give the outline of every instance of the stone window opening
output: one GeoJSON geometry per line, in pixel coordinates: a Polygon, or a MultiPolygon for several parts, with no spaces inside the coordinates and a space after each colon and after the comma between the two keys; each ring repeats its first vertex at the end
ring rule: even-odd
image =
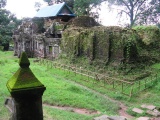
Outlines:
{"type": "Polygon", "coordinates": [[[52,48],[53,50],[52,46],[49,46],[49,54],[52,54],[52,48]]]}

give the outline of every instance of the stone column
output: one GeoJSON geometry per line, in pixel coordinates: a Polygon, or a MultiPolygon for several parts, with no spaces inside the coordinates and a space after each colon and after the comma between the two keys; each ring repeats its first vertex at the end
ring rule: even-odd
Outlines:
{"type": "Polygon", "coordinates": [[[20,59],[19,63],[20,67],[14,75],[9,79],[7,83],[7,87],[12,97],[12,99],[14,103],[13,113],[11,117],[11,120],[43,120],[42,100],[42,96],[45,89],[46,89],[44,85],[38,80],[32,72],[29,67],[30,63],[27,56],[25,52],[23,52],[20,58],[20,59]]]}

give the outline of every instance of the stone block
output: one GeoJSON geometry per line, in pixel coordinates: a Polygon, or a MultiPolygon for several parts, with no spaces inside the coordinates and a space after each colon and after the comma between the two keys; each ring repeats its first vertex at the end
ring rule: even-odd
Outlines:
{"type": "Polygon", "coordinates": [[[5,105],[12,114],[14,110],[14,104],[13,99],[9,97],[9,99],[8,97],[5,101],[5,105]]]}
{"type": "Polygon", "coordinates": [[[123,116],[111,116],[107,118],[109,118],[109,120],[126,120],[128,119],[123,116]]]}
{"type": "Polygon", "coordinates": [[[142,114],[144,111],[138,108],[133,108],[132,111],[138,113],[138,114],[142,114]]]}
{"type": "Polygon", "coordinates": [[[156,109],[155,109],[152,111],[158,114],[158,116],[160,116],[160,112],[156,109]]]}
{"type": "Polygon", "coordinates": [[[151,110],[155,109],[157,107],[153,105],[147,105],[143,104],[142,106],[141,104],[141,108],[145,108],[151,110]]]}
{"type": "Polygon", "coordinates": [[[140,117],[135,120],[152,120],[148,117],[140,117]]]}
{"type": "Polygon", "coordinates": [[[92,120],[110,120],[107,115],[104,115],[97,117],[92,120]]]}
{"type": "Polygon", "coordinates": [[[155,116],[155,117],[160,116],[160,112],[159,111],[155,111],[147,110],[147,112],[146,113],[150,115],[155,116]]]}

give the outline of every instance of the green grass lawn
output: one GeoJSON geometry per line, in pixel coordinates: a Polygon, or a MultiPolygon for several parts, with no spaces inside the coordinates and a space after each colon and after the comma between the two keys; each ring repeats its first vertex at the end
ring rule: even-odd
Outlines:
{"type": "MultiPolygon", "coordinates": [[[[89,90],[88,90],[81,86],[71,81],[65,80],[67,79],[62,76],[58,78],[55,76],[54,70],[49,69],[48,68],[44,66],[40,66],[40,65],[33,62],[34,59],[30,59],[31,65],[30,67],[33,72],[38,79],[46,86],[46,91],[44,92],[43,99],[43,103],[56,106],[69,106],[77,108],[85,108],[89,110],[98,111],[105,114],[110,115],[112,115],[117,114],[118,106],[118,105],[107,99],[89,90]]],[[[8,120],[9,118],[9,114],[7,109],[4,105],[5,99],[10,96],[10,95],[7,89],[6,84],[7,82],[18,69],[19,67],[18,62],[18,58],[13,56],[13,52],[0,52],[0,69],[1,67],[0,74],[0,107],[0,120],[8,120]]],[[[59,120],[78,120],[79,117],[82,120],[89,120],[93,119],[94,115],[82,115],[75,113],[71,111],[58,110],[53,108],[50,108],[45,106],[44,109],[44,119],[47,120],[51,119],[50,120],[54,119],[59,120]]],[[[59,70],[55,70],[57,72],[59,72],[59,70]]]]}
{"type": "MultiPolygon", "coordinates": [[[[75,73],[74,73],[59,69],[53,67],[53,68],[48,67],[49,72],[52,72],[54,77],[58,76],[61,79],[67,78],[68,80],[77,82],[78,83],[88,87],[89,88],[94,89],[94,90],[99,92],[112,98],[120,101],[127,105],[129,108],[130,109],[134,107],[139,107],[143,104],[152,104],[157,106],[160,107],[160,91],[159,93],[160,87],[160,73],[159,71],[160,67],[160,63],[157,63],[153,65],[148,69],[154,68],[156,69],[152,72],[156,72],[158,73],[157,77],[158,76],[157,80],[158,82],[151,87],[147,89],[144,91],[140,92],[136,94],[131,98],[125,96],[121,94],[121,91],[115,91],[109,86],[104,87],[99,87],[99,85],[101,85],[103,86],[103,83],[97,82],[95,80],[91,79],[90,78],[88,82],[87,77],[79,75],[75,75],[75,73]],[[84,81],[85,78],[87,81],[84,81]],[[93,83],[94,81],[94,85],[93,83]]],[[[140,74],[143,70],[142,68],[141,72],[139,68],[139,74],[137,71],[137,75],[140,74]]],[[[46,66],[44,65],[43,65],[41,66],[46,66]]],[[[147,67],[149,67],[148,65],[147,67]]]]}
{"type": "MultiPolygon", "coordinates": [[[[130,109],[135,106],[139,107],[142,104],[152,104],[160,107],[160,82],[160,78],[158,78],[158,82],[152,87],[134,96],[130,99],[119,92],[115,91],[109,87],[100,87],[96,85],[98,84],[103,85],[103,83],[96,82],[91,79],[88,82],[81,79],[88,79],[83,76],[70,72],[56,68],[48,68],[44,65],[40,65],[39,63],[34,63],[33,60],[35,59],[30,59],[31,64],[30,68],[38,79],[46,86],[46,90],[43,96],[43,103],[50,105],[57,106],[68,106],[78,108],[85,108],[89,110],[98,111],[104,114],[110,115],[114,115],[118,114],[117,112],[118,108],[119,108],[117,104],[108,99],[103,96],[106,95],[110,97],[118,100],[122,102],[127,105],[130,109]],[[98,94],[91,90],[94,90],[102,94],[102,95],[98,94]],[[84,87],[87,86],[88,88],[84,87]]],[[[11,78],[12,75],[17,71],[19,67],[18,62],[18,58],[13,56],[13,52],[0,52],[0,94],[0,120],[9,120],[9,113],[7,109],[4,105],[5,99],[10,96],[6,86],[7,81],[11,78]]],[[[48,107],[44,105],[43,109],[44,113],[44,119],[47,120],[79,120],[77,119],[84,120],[91,120],[97,115],[83,115],[75,113],[71,111],[66,111],[48,107]]],[[[160,70],[160,64],[157,63],[150,67],[156,68],[157,72],[160,70]]],[[[160,71],[157,75],[160,76],[160,71]]]]}

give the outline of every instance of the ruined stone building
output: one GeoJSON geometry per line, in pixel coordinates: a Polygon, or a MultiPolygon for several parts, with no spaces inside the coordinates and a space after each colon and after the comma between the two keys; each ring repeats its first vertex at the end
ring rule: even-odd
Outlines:
{"type": "Polygon", "coordinates": [[[51,6],[48,6],[43,8],[38,11],[34,18],[30,19],[25,19],[19,27],[15,30],[13,34],[14,48],[14,55],[15,55],[19,57],[23,50],[24,51],[27,53],[28,57],[39,57],[48,58],[52,59],[58,57],[58,56],[61,51],[60,49],[61,35],[64,30],[66,25],[67,25],[68,21],[75,17],[75,15],[66,3],[61,3],[59,4],[55,4],[51,6]]]}

